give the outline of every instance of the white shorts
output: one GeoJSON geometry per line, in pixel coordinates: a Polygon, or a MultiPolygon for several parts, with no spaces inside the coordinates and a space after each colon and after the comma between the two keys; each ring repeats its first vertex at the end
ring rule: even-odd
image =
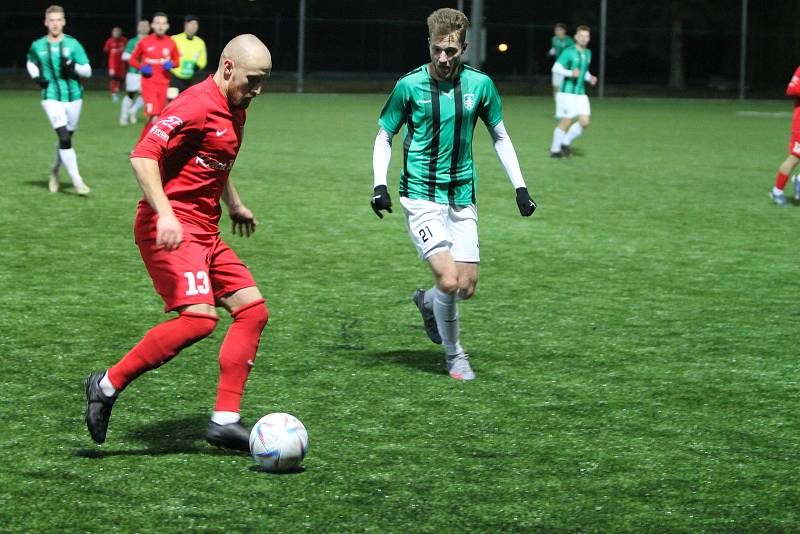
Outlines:
{"type": "Polygon", "coordinates": [[[128,72],[125,78],[125,91],[133,93],[134,92],[141,92],[141,74],[138,73],[128,72]]]}
{"type": "Polygon", "coordinates": [[[551,82],[554,87],[560,87],[564,79],[564,75],[553,72],[551,72],[551,78],[552,82],[551,82]]]}
{"type": "Polygon", "coordinates": [[[425,200],[401,197],[400,201],[406,217],[406,223],[411,240],[417,249],[420,258],[424,260],[441,251],[449,250],[456,262],[479,262],[479,249],[477,225],[477,210],[474,204],[467,206],[452,206],[440,204],[425,200]]]}
{"type": "Polygon", "coordinates": [[[556,117],[560,119],[566,118],[571,119],[580,116],[589,116],[591,113],[588,95],[579,95],[568,93],[558,92],[556,95],[556,117]]]}
{"type": "Polygon", "coordinates": [[[64,102],[53,100],[42,100],[42,106],[51,124],[53,129],[55,129],[66,126],[67,130],[71,131],[75,131],[78,125],[82,104],[82,99],[69,102],[64,102]]]}

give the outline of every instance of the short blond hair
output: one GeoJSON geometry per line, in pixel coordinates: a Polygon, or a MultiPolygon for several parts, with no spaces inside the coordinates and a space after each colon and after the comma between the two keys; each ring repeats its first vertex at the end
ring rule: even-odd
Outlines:
{"type": "Polygon", "coordinates": [[[465,43],[467,29],[469,28],[469,21],[465,14],[458,10],[450,8],[441,8],[431,13],[427,19],[427,23],[430,37],[434,38],[446,36],[457,31],[459,34],[459,39],[461,44],[465,43]]]}
{"type": "Polygon", "coordinates": [[[65,14],[65,12],[62,6],[58,5],[52,5],[47,8],[45,12],[45,16],[46,16],[52,13],[58,13],[65,14]]]}

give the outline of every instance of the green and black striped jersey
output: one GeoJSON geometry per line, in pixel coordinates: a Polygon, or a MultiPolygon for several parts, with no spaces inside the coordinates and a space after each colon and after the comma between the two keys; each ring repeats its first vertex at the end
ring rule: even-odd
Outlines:
{"type": "Polygon", "coordinates": [[[562,52],[559,56],[557,62],[565,68],[569,70],[579,69],[580,72],[578,78],[570,77],[565,77],[559,90],[560,92],[581,95],[585,94],[585,77],[591,62],[591,49],[585,49],[579,50],[578,47],[573,45],[562,52]]]}
{"type": "Polygon", "coordinates": [[[502,107],[499,94],[493,82],[485,73],[463,64],[451,81],[438,81],[429,75],[427,63],[400,78],[384,106],[379,119],[379,125],[393,136],[405,125],[404,157],[400,180],[400,196],[459,206],[476,203],[476,176],[472,156],[472,142],[475,125],[479,117],[488,127],[493,127],[502,121],[502,107]]]}
{"type": "Polygon", "coordinates": [[[62,75],[61,68],[61,58],[71,59],[77,64],[82,65],[90,63],[85,51],[79,42],[71,36],[64,34],[62,39],[58,42],[52,42],[45,36],[32,42],[27,58],[39,68],[40,76],[50,82],[47,88],[42,90],[42,99],[66,102],[74,101],[82,98],[83,89],[78,80],[70,78],[65,79],[62,75]]]}

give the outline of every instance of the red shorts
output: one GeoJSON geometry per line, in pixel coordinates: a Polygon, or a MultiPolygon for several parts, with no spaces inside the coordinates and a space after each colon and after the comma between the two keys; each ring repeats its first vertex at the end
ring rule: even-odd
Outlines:
{"type": "Polygon", "coordinates": [[[148,84],[143,80],[141,87],[141,95],[144,101],[144,109],[145,115],[149,117],[158,116],[165,107],[167,98],[166,94],[168,87],[167,85],[158,85],[148,84]]]}
{"type": "Polygon", "coordinates": [[[789,154],[800,158],[800,131],[793,131],[790,138],[789,147],[789,154]]]}
{"type": "Polygon", "coordinates": [[[247,287],[255,287],[256,283],[247,268],[233,251],[217,236],[202,238],[188,236],[193,240],[184,240],[177,250],[170,251],[156,247],[155,240],[144,240],[137,243],[146,267],[151,277],[155,289],[165,302],[165,311],[192,304],[208,304],[215,306],[221,297],[247,287]]]}

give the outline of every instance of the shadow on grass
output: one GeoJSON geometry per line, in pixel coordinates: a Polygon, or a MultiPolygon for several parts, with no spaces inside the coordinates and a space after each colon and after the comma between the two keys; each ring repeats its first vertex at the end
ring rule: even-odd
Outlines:
{"type": "MultiPolygon", "coordinates": [[[[70,183],[61,182],[60,187],[58,193],[63,194],[71,195],[77,197],[82,197],[82,195],[78,195],[72,188],[72,184],[70,183]]],[[[49,192],[49,184],[48,180],[29,180],[25,182],[27,185],[46,190],[49,192]]]]}
{"type": "Polygon", "coordinates": [[[90,449],[84,448],[76,451],[76,456],[91,458],[100,458],[118,456],[157,456],[171,454],[195,454],[218,455],[247,454],[239,451],[231,451],[214,448],[205,442],[205,432],[208,422],[208,415],[195,415],[177,419],[157,421],[137,428],[122,438],[125,443],[136,442],[145,443],[147,447],[140,449],[109,449],[107,444],[90,449]]]}
{"type": "Polygon", "coordinates": [[[443,354],[437,350],[397,350],[368,353],[367,354],[376,360],[382,362],[390,362],[397,363],[426,372],[437,374],[443,373],[443,354]]]}
{"type": "Polygon", "coordinates": [[[302,466],[298,466],[294,468],[285,471],[279,472],[275,472],[269,471],[257,465],[253,465],[248,469],[252,472],[267,475],[274,475],[278,476],[283,475],[287,475],[300,474],[305,472],[306,468],[302,466]]]}

